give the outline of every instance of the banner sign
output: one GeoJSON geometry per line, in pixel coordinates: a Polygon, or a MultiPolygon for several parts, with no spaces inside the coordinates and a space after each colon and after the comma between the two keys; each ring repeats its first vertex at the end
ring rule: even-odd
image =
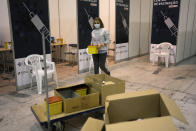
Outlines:
{"type": "Polygon", "coordinates": [[[159,44],[163,42],[168,42],[172,44],[173,46],[173,53],[170,54],[170,61],[171,63],[175,63],[176,49],[177,40],[178,32],[179,15],[180,5],[180,0],[154,0],[153,3],[153,9],[152,26],[151,45],[150,57],[151,61],[153,56],[152,56],[156,48],[157,44],[159,44]]]}
{"type": "Polygon", "coordinates": [[[117,61],[122,60],[128,58],[128,49],[129,33],[129,6],[130,8],[129,4],[129,0],[116,0],[116,45],[115,60],[117,61]]]}
{"type": "Polygon", "coordinates": [[[83,72],[88,69],[90,61],[90,57],[91,58],[86,51],[86,49],[90,43],[91,41],[91,33],[93,29],[93,22],[94,18],[99,16],[99,0],[78,0],[78,35],[79,53],[79,73],[83,72]]]}
{"type": "MultiPolygon", "coordinates": [[[[27,72],[25,67],[24,62],[25,57],[26,57],[31,54],[43,54],[42,45],[42,35],[39,33],[42,32],[49,38],[50,38],[49,29],[49,17],[48,0],[16,0],[9,0],[8,2],[10,15],[11,27],[12,31],[11,33],[14,46],[13,45],[14,51],[15,60],[16,74],[17,88],[18,88],[22,87],[31,82],[29,77],[27,78],[28,74],[28,70],[27,72]],[[40,30],[37,29],[40,28],[40,30]]],[[[48,40],[45,40],[46,46],[46,55],[47,53],[50,57],[50,44],[48,40]]]]}

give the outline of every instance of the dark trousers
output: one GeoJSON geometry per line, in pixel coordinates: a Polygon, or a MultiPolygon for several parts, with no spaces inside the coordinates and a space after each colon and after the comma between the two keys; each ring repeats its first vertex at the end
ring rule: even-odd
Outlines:
{"type": "Polygon", "coordinates": [[[99,66],[103,72],[104,71],[106,74],[110,75],[110,73],[106,67],[105,66],[106,59],[107,55],[107,53],[102,53],[104,54],[93,54],[94,69],[94,73],[97,74],[99,74],[99,66]]]}

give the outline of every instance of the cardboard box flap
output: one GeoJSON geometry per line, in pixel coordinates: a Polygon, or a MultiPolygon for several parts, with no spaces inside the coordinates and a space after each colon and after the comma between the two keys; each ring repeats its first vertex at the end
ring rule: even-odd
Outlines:
{"type": "Polygon", "coordinates": [[[54,90],[64,89],[77,86],[80,85],[87,85],[84,83],[73,83],[75,84],[71,84],[64,86],[58,87],[54,90]]]}
{"type": "Polygon", "coordinates": [[[110,123],[109,122],[108,114],[106,113],[108,113],[108,109],[110,101],[118,100],[123,99],[129,98],[142,96],[146,95],[159,94],[156,90],[147,90],[145,91],[137,91],[128,93],[124,93],[112,95],[106,97],[105,107],[106,119],[106,124],[110,123]]]}
{"type": "Polygon", "coordinates": [[[105,116],[104,121],[105,119],[105,124],[109,124],[109,117],[107,111],[109,106],[109,102],[106,101],[105,104],[105,116]]]}
{"type": "Polygon", "coordinates": [[[144,96],[147,95],[160,94],[158,91],[154,90],[147,90],[143,91],[138,91],[126,93],[124,93],[113,95],[107,96],[106,101],[110,101],[114,100],[123,99],[134,97],[144,96]]]}
{"type": "Polygon", "coordinates": [[[118,122],[125,121],[136,120],[139,118],[143,118],[141,119],[152,117],[160,116],[160,105],[159,107],[160,99],[160,93],[157,93],[159,92],[152,90],[148,90],[150,91],[143,91],[128,93],[110,96],[108,98],[105,104],[105,120],[106,124],[116,123],[118,122]]]}
{"type": "Polygon", "coordinates": [[[181,112],[176,103],[168,97],[164,95],[161,94],[161,97],[166,107],[169,112],[170,115],[181,121],[186,124],[188,124],[188,123],[184,116],[181,112]]]}
{"type": "Polygon", "coordinates": [[[140,120],[129,122],[124,122],[113,124],[106,125],[106,131],[177,131],[177,129],[173,123],[171,117],[167,116],[168,117],[161,117],[148,119],[140,120]]]}
{"type": "Polygon", "coordinates": [[[102,131],[102,129],[104,125],[104,121],[99,120],[89,117],[88,119],[82,128],[81,131],[102,131]]]}

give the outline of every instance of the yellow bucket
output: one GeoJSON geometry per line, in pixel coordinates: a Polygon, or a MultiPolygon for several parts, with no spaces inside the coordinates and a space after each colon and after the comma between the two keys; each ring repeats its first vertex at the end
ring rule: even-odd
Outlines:
{"type": "MultiPolygon", "coordinates": [[[[62,99],[57,96],[53,96],[55,97],[50,97],[49,100],[49,111],[50,115],[56,115],[62,113],[62,106],[63,104],[62,99]]],[[[46,99],[44,101],[46,110],[47,112],[47,104],[46,99]]]]}
{"type": "Polygon", "coordinates": [[[88,53],[91,54],[98,54],[98,50],[97,46],[88,46],[88,53]]]}

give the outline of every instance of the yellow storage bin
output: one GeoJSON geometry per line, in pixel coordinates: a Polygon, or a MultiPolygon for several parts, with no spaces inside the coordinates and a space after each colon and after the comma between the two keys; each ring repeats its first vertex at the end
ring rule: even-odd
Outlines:
{"type": "Polygon", "coordinates": [[[87,94],[87,88],[80,88],[82,89],[77,89],[75,92],[80,96],[86,96],[87,94]]]}
{"type": "Polygon", "coordinates": [[[88,46],[88,53],[91,54],[98,54],[98,50],[97,46],[88,46]]]}
{"type": "Polygon", "coordinates": [[[62,38],[58,38],[57,40],[56,38],[57,43],[59,44],[63,44],[63,39],[62,38]]]}
{"type": "MultiPolygon", "coordinates": [[[[56,115],[62,113],[62,108],[63,102],[62,98],[61,98],[57,96],[52,96],[54,97],[51,97],[48,99],[49,103],[49,111],[50,115],[56,115]]],[[[44,101],[46,110],[47,112],[47,104],[46,99],[44,101]]]]}
{"type": "Polygon", "coordinates": [[[7,49],[8,47],[8,43],[6,42],[4,42],[4,48],[7,49]]]}

